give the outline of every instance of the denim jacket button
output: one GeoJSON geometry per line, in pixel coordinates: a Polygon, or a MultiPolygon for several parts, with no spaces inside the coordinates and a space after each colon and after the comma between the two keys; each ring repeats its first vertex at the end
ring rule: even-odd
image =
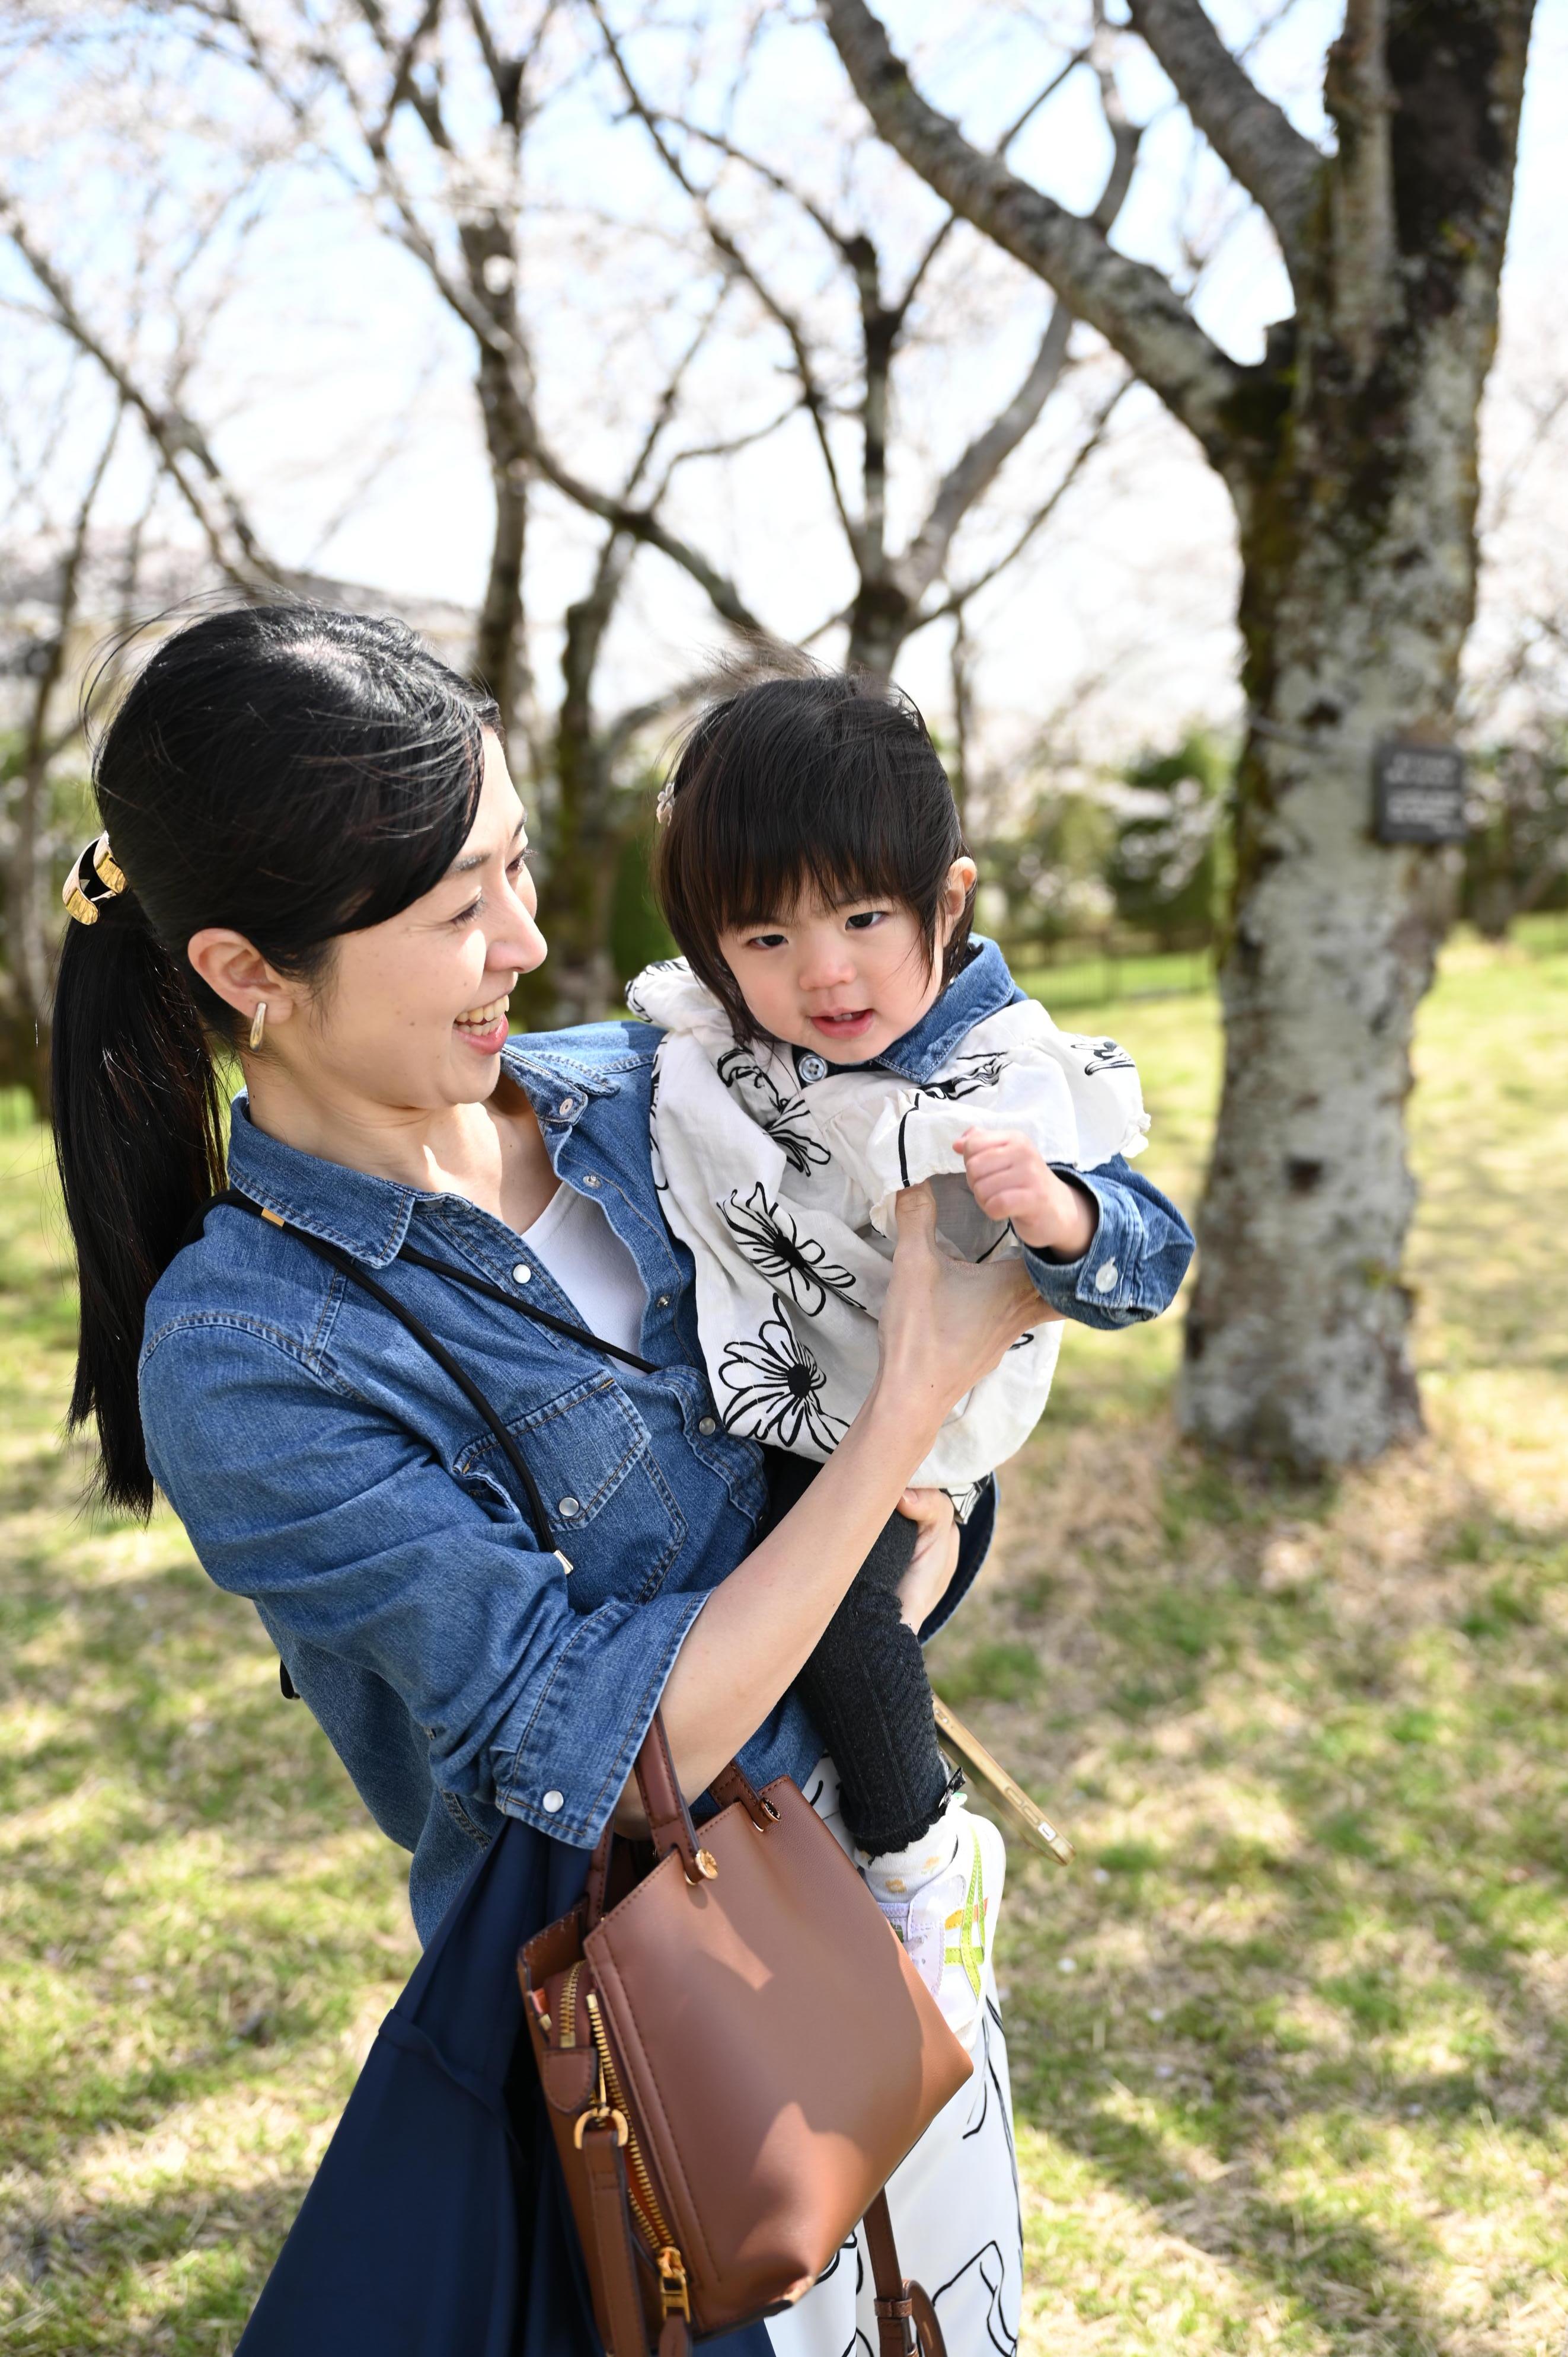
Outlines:
{"type": "Polygon", "coordinates": [[[558,1106],[558,1114],[563,1117],[570,1114],[575,1109],[575,1100],[569,1096],[561,1101],[558,1106]]]}
{"type": "Polygon", "coordinates": [[[524,1285],[530,1282],[532,1277],[532,1268],[526,1265],[521,1263],[513,1266],[511,1273],[512,1279],[516,1284],[524,1285]]]}
{"type": "Polygon", "coordinates": [[[699,1433],[705,1437],[712,1436],[717,1429],[716,1419],[710,1415],[705,1415],[699,1420],[697,1428],[699,1433]]]}
{"type": "Polygon", "coordinates": [[[596,1189],[600,1184],[598,1175],[592,1173],[585,1173],[583,1180],[585,1187],[591,1189],[596,1189]]]}
{"type": "Polygon", "coordinates": [[[564,1519],[572,1520],[581,1512],[580,1502],[575,1496],[567,1495],[559,1500],[557,1506],[557,1512],[564,1519]]]}
{"type": "Polygon", "coordinates": [[[1113,1288],[1118,1280],[1120,1273],[1116,1262],[1112,1260],[1106,1262],[1096,1274],[1093,1282],[1096,1290],[1101,1293],[1107,1293],[1113,1288]]]}
{"type": "Polygon", "coordinates": [[[564,1796],[560,1791],[553,1789],[542,1794],[542,1805],[544,1811],[552,1814],[559,1813],[564,1805],[564,1796]]]}

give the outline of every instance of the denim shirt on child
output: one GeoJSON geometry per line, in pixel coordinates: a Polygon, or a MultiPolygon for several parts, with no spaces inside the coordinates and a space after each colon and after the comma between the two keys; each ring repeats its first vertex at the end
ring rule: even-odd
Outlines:
{"type": "MultiPolygon", "coordinates": [[[[1120,1155],[1087,1171],[1062,1163],[1052,1166],[1093,1198],[1099,1217],[1095,1235],[1081,1259],[1063,1265],[1026,1246],[1023,1256],[1047,1305],[1075,1322],[1108,1330],[1131,1326],[1160,1314],[1174,1299],[1192,1257],[1195,1242],[1186,1220],[1170,1200],[1120,1155]]],[[[883,1068],[917,1085],[934,1079],[974,1027],[1004,1007],[1026,1000],[995,942],[975,936],[967,963],[920,1021],[874,1060],[883,1068]]],[[[823,1072],[838,1069],[819,1059],[823,1072]]]]}
{"type": "MultiPolygon", "coordinates": [[[[720,1428],[696,1344],[690,1257],[663,1225],[649,1160],[649,1088],[657,1034],[640,1024],[611,1023],[509,1042],[505,1068],[530,1096],[559,1178],[598,1201],[635,1260],[649,1295],[639,1348],[652,1373],[626,1367],[396,1256],[404,1241],[568,1319],[575,1309],[510,1229],[459,1196],[429,1194],[320,1160],[269,1137],[236,1101],[230,1155],[231,1183],[260,1205],[355,1255],[437,1333],[514,1436],[560,1530],[573,1572],[538,1544],[510,1465],[460,1390],[392,1317],[286,1231],[221,1206],[161,1278],[148,1303],[139,1380],[149,1463],[213,1580],[249,1598],[379,1825],[413,1854],[410,1904],[426,1939],[506,1813],[573,1846],[592,1846],[614,1808],[680,1646],[708,1595],[750,1548],[767,1499],[759,1450],[720,1428]]],[[[1184,1222],[1145,1182],[1109,1169],[1090,1175],[1101,1222],[1091,1251],[1069,1269],[1029,1260],[1045,1297],[1087,1323],[1130,1324],[1167,1306],[1191,1251],[1184,1222]]],[[[807,1775],[822,1748],[802,1704],[789,1693],[740,1756],[754,1780],[807,1775]]],[[[994,1517],[990,1500],[972,1517],[954,1581],[925,1635],[955,1609],[983,1555],[994,1517]]],[[[983,952],[892,1055],[927,1056],[949,998],[989,979],[983,952]]]]}

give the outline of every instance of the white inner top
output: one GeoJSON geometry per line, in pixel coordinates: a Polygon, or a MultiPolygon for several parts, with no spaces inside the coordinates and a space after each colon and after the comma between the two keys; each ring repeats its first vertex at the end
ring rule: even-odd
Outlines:
{"type": "Polygon", "coordinates": [[[522,1234],[523,1246],[540,1259],[575,1309],[581,1323],[598,1338],[635,1353],[639,1349],[648,1295],[632,1254],[614,1232],[602,1205],[562,1182],[542,1215],[522,1234]]]}

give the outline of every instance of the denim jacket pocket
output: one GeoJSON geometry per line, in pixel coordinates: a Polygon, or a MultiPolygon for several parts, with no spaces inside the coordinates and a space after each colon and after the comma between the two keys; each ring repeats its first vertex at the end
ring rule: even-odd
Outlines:
{"type": "MultiPolygon", "coordinates": [[[[570,1594],[575,1609],[587,1613],[615,1597],[640,1603],[657,1593],[687,1535],[687,1525],[657,1461],[647,1426],[630,1397],[612,1375],[597,1373],[508,1423],[553,1520],[553,1542],[571,1562],[570,1594]],[[634,1587],[627,1577],[631,1563],[641,1572],[634,1587]]],[[[493,1435],[468,1445],[453,1468],[459,1480],[489,1509],[498,1501],[528,1520],[528,1507],[517,1478],[493,1435]]]]}

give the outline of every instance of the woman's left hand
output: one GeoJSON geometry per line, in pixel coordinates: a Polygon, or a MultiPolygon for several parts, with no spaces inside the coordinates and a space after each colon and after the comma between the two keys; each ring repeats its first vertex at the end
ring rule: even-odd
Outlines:
{"type": "Polygon", "coordinates": [[[918,1526],[912,1560],[898,1585],[902,1619],[917,1633],[944,1596],[956,1569],[959,1551],[959,1532],[950,1498],[938,1489],[908,1489],[903,1492],[897,1510],[918,1526]]]}

